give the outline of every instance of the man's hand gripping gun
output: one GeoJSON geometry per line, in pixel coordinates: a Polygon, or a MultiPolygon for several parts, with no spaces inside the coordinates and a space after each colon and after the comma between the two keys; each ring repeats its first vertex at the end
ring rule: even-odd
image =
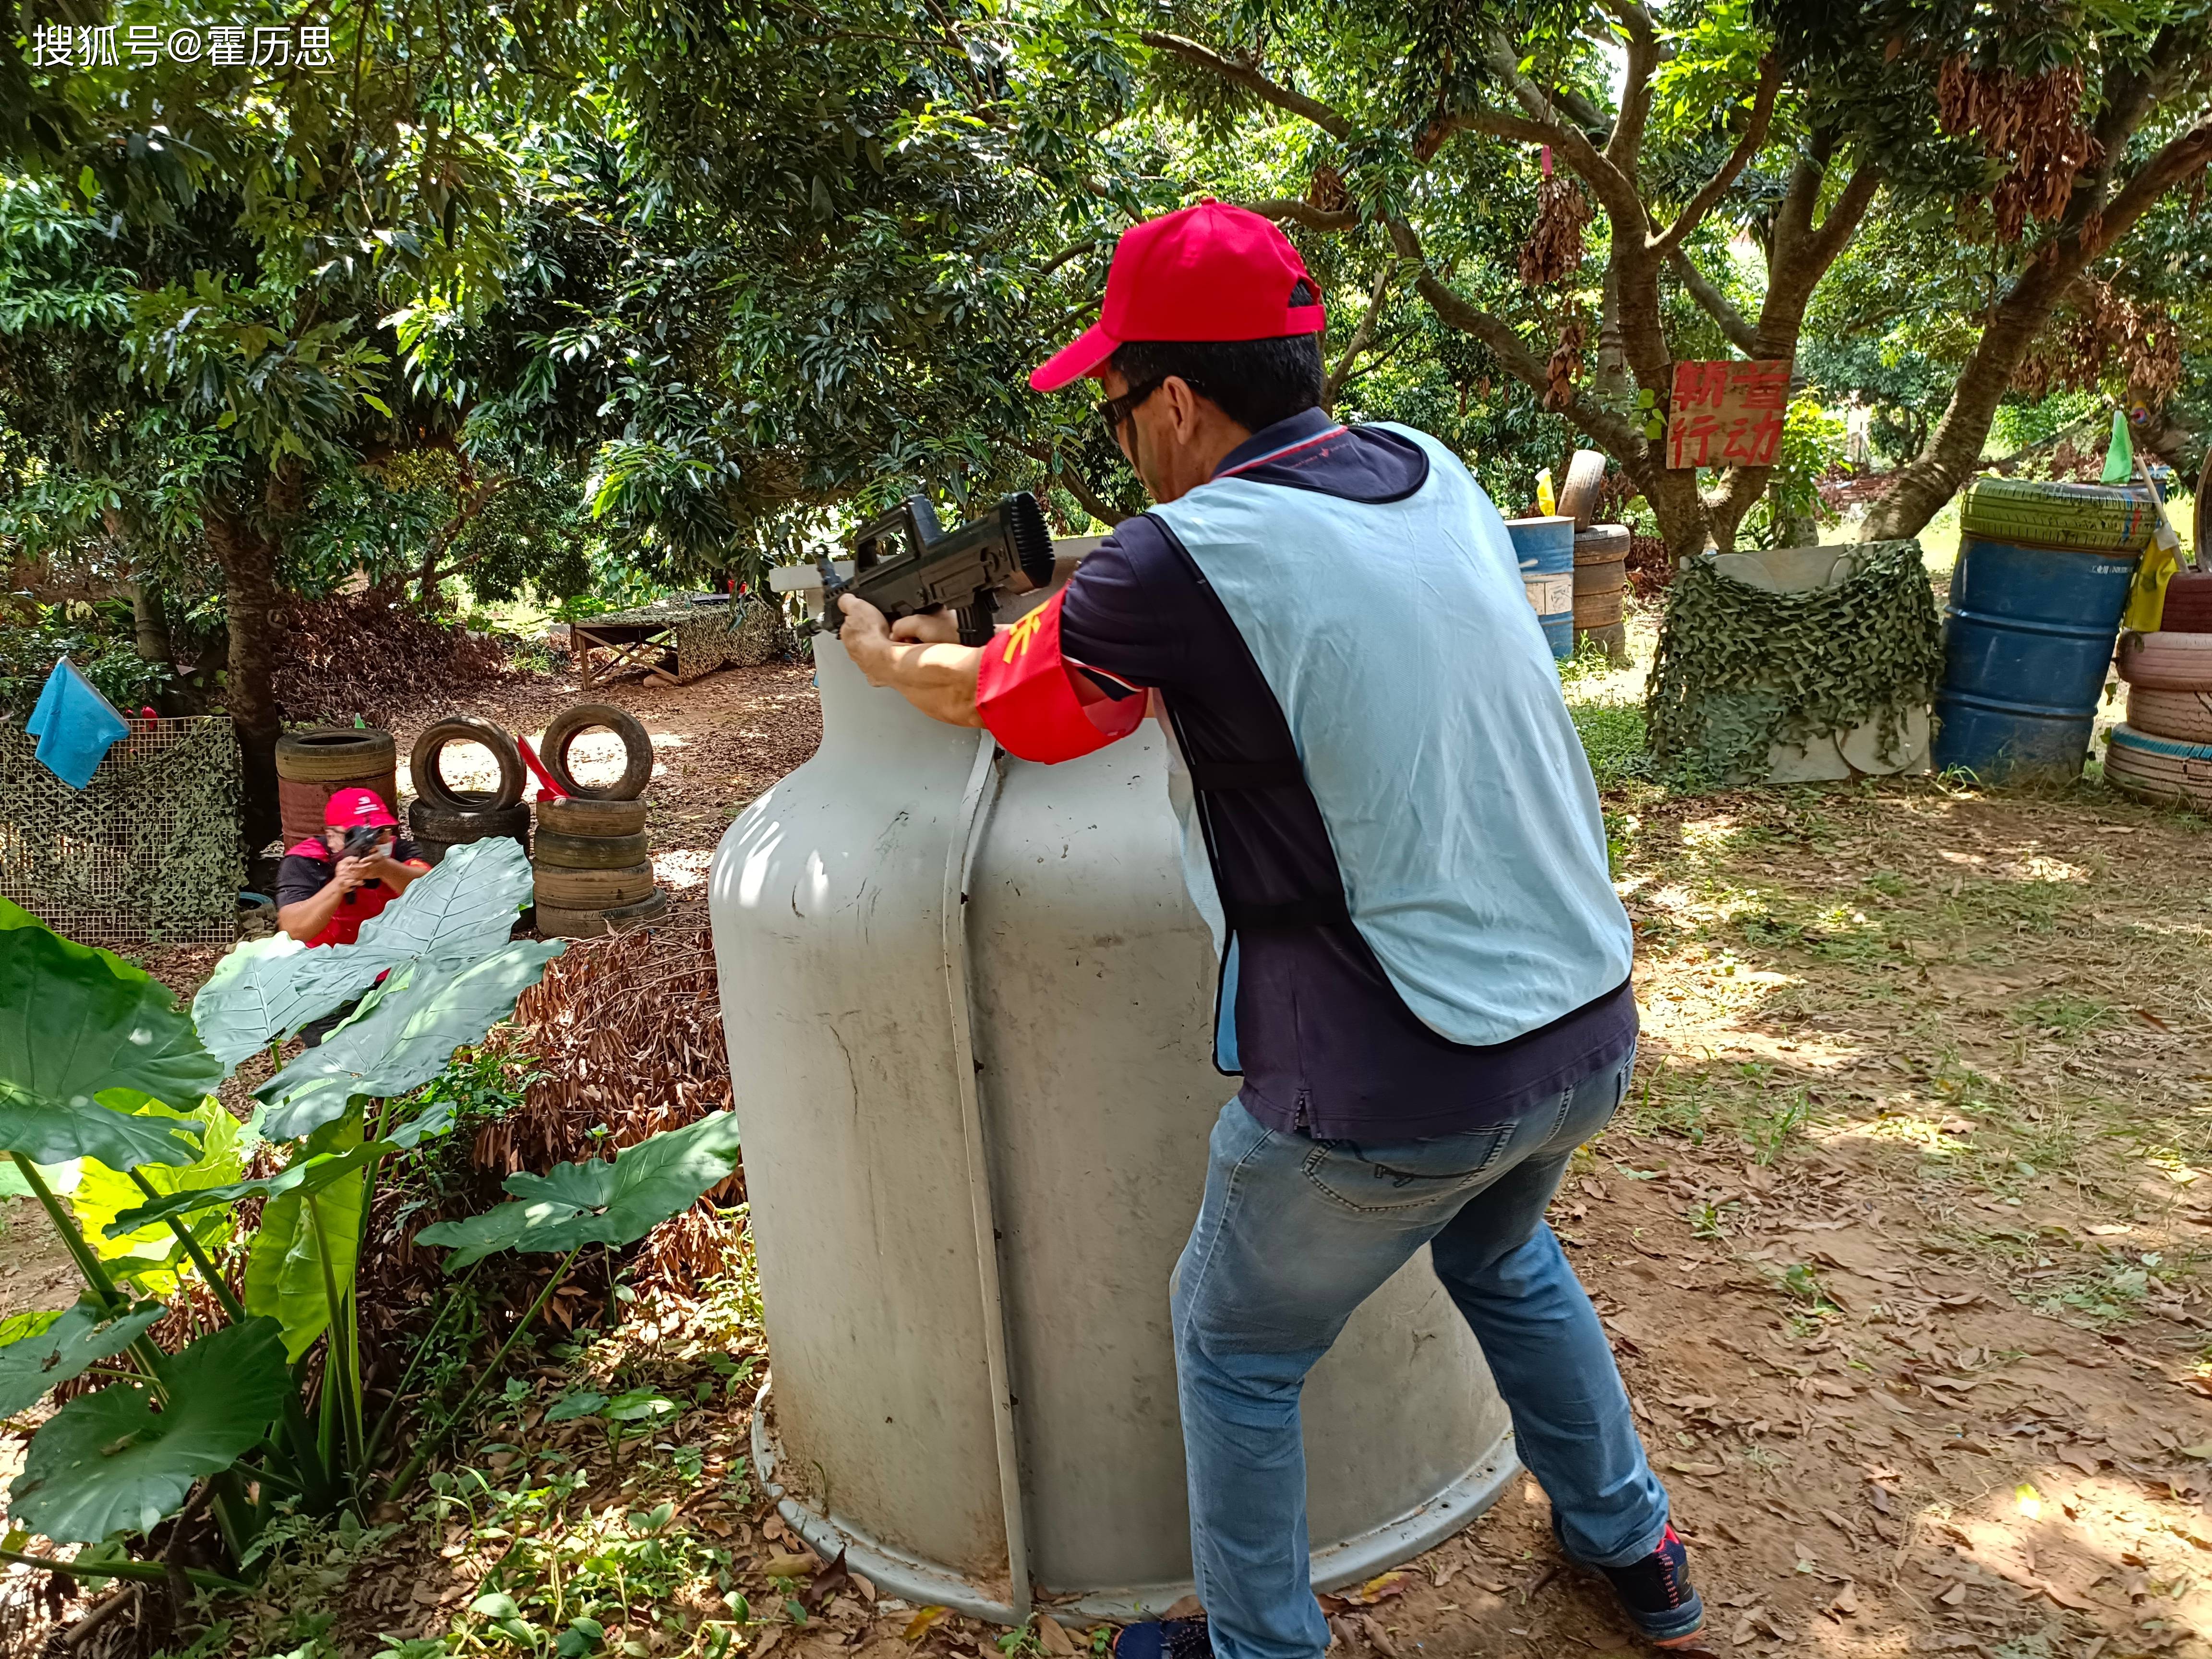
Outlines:
{"type": "Polygon", "coordinates": [[[842,624],[838,597],[850,592],[878,608],[888,621],[949,607],[956,612],[961,643],[980,647],[991,638],[1000,599],[1048,586],[1055,568],[1051,537],[1035,495],[1023,492],[1005,496],[992,510],[950,532],[941,531],[929,501],[919,494],[860,527],[854,537],[854,573],[849,581],[839,580],[826,556],[820,556],[824,609],[819,631],[836,634],[842,624]]]}

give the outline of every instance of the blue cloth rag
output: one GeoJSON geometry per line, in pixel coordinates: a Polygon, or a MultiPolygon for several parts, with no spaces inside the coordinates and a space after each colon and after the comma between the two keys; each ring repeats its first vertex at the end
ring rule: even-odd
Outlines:
{"type": "Polygon", "coordinates": [[[111,745],[128,733],[128,723],[114,707],[65,657],[56,663],[23,729],[37,740],[36,757],[70,788],[81,790],[88,783],[111,745]]]}

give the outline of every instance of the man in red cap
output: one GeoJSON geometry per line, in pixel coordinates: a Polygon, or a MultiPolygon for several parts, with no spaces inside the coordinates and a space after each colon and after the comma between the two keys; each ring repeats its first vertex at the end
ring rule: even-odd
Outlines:
{"type": "Polygon", "coordinates": [[[1099,322],[1031,376],[1037,391],[1098,380],[1103,420],[1158,504],[1118,526],[1059,592],[980,649],[957,646],[942,618],[884,619],[849,594],[840,641],[862,672],[944,721],[987,727],[1018,757],[1064,762],[1115,741],[1155,711],[1170,739],[1170,796],[1184,823],[1184,874],[1219,950],[1216,1064],[1243,1084],[1213,1127],[1206,1189],[1170,1289],[1197,1587],[1207,1619],[1126,1629],[1121,1655],[1313,1659],[1331,1640],[1310,1588],[1299,1402],[1303,1381],[1359,1304],[1421,1249],[1477,1337],[1514,1420],[1517,1452],[1549,1495],[1562,1551],[1607,1577],[1638,1632],[1662,1647],[1692,1644],[1704,1615],[1601,1327],[1543,1215],[1574,1149],[1604,1128],[1627,1091],[1637,1035],[1631,927],[1610,882],[1600,803],[1501,518],[1462,462],[1434,438],[1401,426],[1342,427],[1321,409],[1322,303],[1296,250],[1269,221],[1206,201],[1130,230],[1116,248],[1099,322]]]}
{"type": "MultiPolygon", "coordinates": [[[[349,787],[335,791],[325,804],[325,825],[321,840],[305,840],[288,849],[276,874],[277,923],[283,932],[311,946],[354,943],[363,923],[375,915],[430,867],[416,857],[412,845],[397,836],[397,822],[380,796],[368,787],[349,787]],[[365,849],[349,857],[344,849],[365,829],[377,831],[365,849]]],[[[302,1039],[312,1048],[350,1011],[350,1005],[302,1029],[302,1039]]]]}

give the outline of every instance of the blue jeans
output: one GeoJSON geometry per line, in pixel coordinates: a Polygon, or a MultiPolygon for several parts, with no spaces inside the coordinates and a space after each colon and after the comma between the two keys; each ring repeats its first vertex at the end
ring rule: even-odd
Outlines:
{"type": "Polygon", "coordinates": [[[1473,1329],[1511,1414],[1518,1455],[1548,1494],[1568,1553],[1590,1565],[1624,1566],[1657,1548],[1668,1517],[1667,1496],[1648,1465],[1612,1353],[1596,1315],[1543,1216],[1573,1150],[1605,1127],[1624,1097],[1632,1057],[1512,1120],[1455,1135],[1389,1146],[1315,1139],[1267,1128],[1231,1100],[1213,1128],[1203,1207],[1176,1270],[1172,1302],[1197,1588],[1221,1659],[1313,1659],[1331,1637],[1310,1589],[1300,1401],[1303,1382],[1356,1308],[1425,1243],[1439,1278],[1473,1329]]]}

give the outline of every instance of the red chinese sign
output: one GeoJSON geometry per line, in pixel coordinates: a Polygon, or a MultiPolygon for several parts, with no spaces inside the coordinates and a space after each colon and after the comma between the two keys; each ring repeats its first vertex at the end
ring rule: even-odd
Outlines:
{"type": "Polygon", "coordinates": [[[1677,362],[1667,426],[1668,467],[1771,466],[1777,459],[1788,398],[1790,368],[1789,361],[1677,362]]]}

